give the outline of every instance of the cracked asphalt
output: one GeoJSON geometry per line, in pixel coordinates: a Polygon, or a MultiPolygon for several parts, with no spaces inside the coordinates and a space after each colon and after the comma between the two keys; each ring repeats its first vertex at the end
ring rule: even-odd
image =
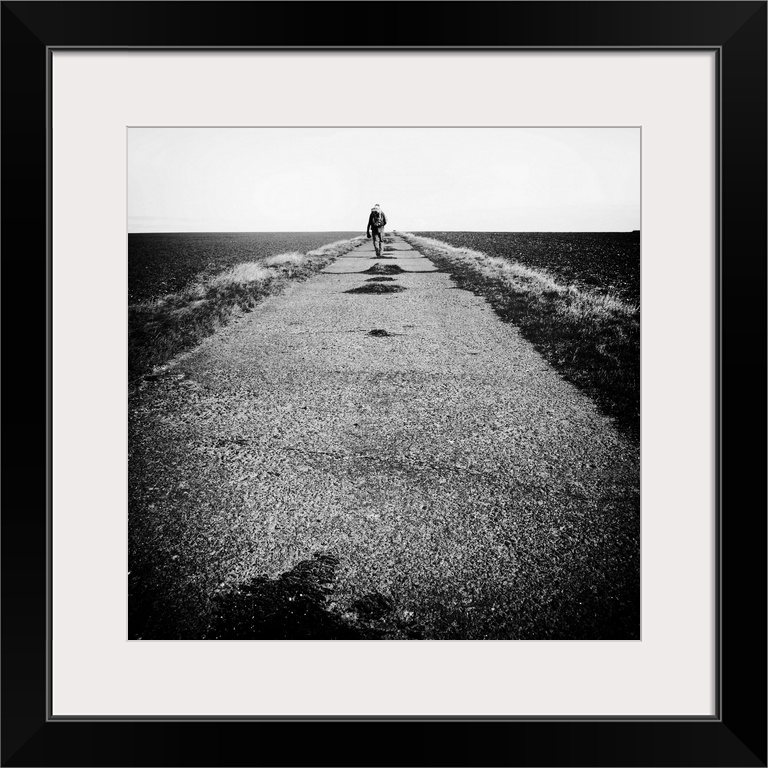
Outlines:
{"type": "Polygon", "coordinates": [[[512,325],[502,322],[482,298],[457,288],[449,276],[395,235],[389,235],[384,259],[376,260],[370,240],[333,263],[320,274],[264,301],[169,366],[156,381],[145,381],[129,397],[129,594],[131,638],[206,638],[221,615],[221,599],[256,577],[275,579],[322,552],[337,562],[321,608],[371,639],[639,639],[639,447],[625,438],[585,395],[558,375],[512,325]],[[392,294],[348,293],[370,283],[375,263],[401,267],[391,283],[406,289],[392,294]]]}

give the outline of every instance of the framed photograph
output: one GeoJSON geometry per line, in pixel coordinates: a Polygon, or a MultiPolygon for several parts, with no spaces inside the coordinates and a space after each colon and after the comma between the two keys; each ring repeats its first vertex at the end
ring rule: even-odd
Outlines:
{"type": "MultiPolygon", "coordinates": [[[[30,381],[46,383],[46,503],[30,504],[30,484],[11,481],[3,517],[3,765],[766,765],[765,604],[766,2],[197,3],[5,2],[3,6],[4,201],[7,338],[26,340],[29,321],[46,325],[46,369],[31,379],[27,351],[6,377],[6,403],[32,405],[30,381]],[[43,313],[29,308],[29,264],[46,289],[43,313]],[[351,22],[376,39],[363,46],[343,31],[351,22]]],[[[10,427],[11,478],[25,477],[31,429],[10,427]]]]}

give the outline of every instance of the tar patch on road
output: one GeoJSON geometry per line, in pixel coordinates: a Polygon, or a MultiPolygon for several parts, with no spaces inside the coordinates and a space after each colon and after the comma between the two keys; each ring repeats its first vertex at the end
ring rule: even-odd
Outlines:
{"type": "Polygon", "coordinates": [[[403,286],[376,283],[363,285],[345,292],[351,294],[381,294],[402,292],[407,289],[403,286]]]}
{"type": "Polygon", "coordinates": [[[367,333],[369,336],[380,337],[389,337],[394,335],[383,329],[373,329],[367,333]]]}
{"type": "Polygon", "coordinates": [[[394,610],[394,605],[390,599],[379,593],[374,592],[363,597],[358,600],[353,604],[352,608],[361,618],[369,620],[377,620],[381,619],[394,610]]]}
{"type": "Polygon", "coordinates": [[[244,640],[264,639],[281,640],[322,640],[423,639],[423,627],[414,621],[413,612],[397,610],[391,598],[377,592],[371,592],[357,599],[346,611],[332,601],[339,559],[332,554],[319,552],[274,579],[257,577],[216,597],[213,606],[213,619],[205,639],[244,640]]]}
{"type": "Polygon", "coordinates": [[[367,628],[359,626],[327,608],[328,596],[332,591],[339,559],[330,554],[316,553],[311,559],[302,561],[292,569],[271,580],[265,577],[257,577],[216,598],[212,628],[208,639],[374,639],[378,634],[367,628]]]}
{"type": "Polygon", "coordinates": [[[405,272],[400,266],[393,264],[384,264],[376,263],[362,273],[364,274],[383,275],[401,274],[405,272]]]}
{"type": "Polygon", "coordinates": [[[382,277],[375,277],[367,279],[366,282],[390,282],[394,281],[394,278],[390,277],[380,276],[382,277]]]}

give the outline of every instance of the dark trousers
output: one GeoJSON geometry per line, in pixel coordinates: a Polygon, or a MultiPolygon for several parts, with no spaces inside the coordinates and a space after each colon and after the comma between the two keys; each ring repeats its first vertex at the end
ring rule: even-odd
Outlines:
{"type": "Polygon", "coordinates": [[[375,251],[378,257],[382,254],[382,239],[383,229],[379,229],[372,226],[371,228],[371,232],[375,251]]]}

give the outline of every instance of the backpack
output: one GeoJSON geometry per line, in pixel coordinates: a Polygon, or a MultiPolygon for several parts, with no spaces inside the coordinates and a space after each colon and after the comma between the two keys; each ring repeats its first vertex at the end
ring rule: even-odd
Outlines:
{"type": "Polygon", "coordinates": [[[381,228],[384,224],[385,220],[384,215],[382,211],[377,209],[372,209],[371,220],[372,225],[377,228],[381,228]]]}

